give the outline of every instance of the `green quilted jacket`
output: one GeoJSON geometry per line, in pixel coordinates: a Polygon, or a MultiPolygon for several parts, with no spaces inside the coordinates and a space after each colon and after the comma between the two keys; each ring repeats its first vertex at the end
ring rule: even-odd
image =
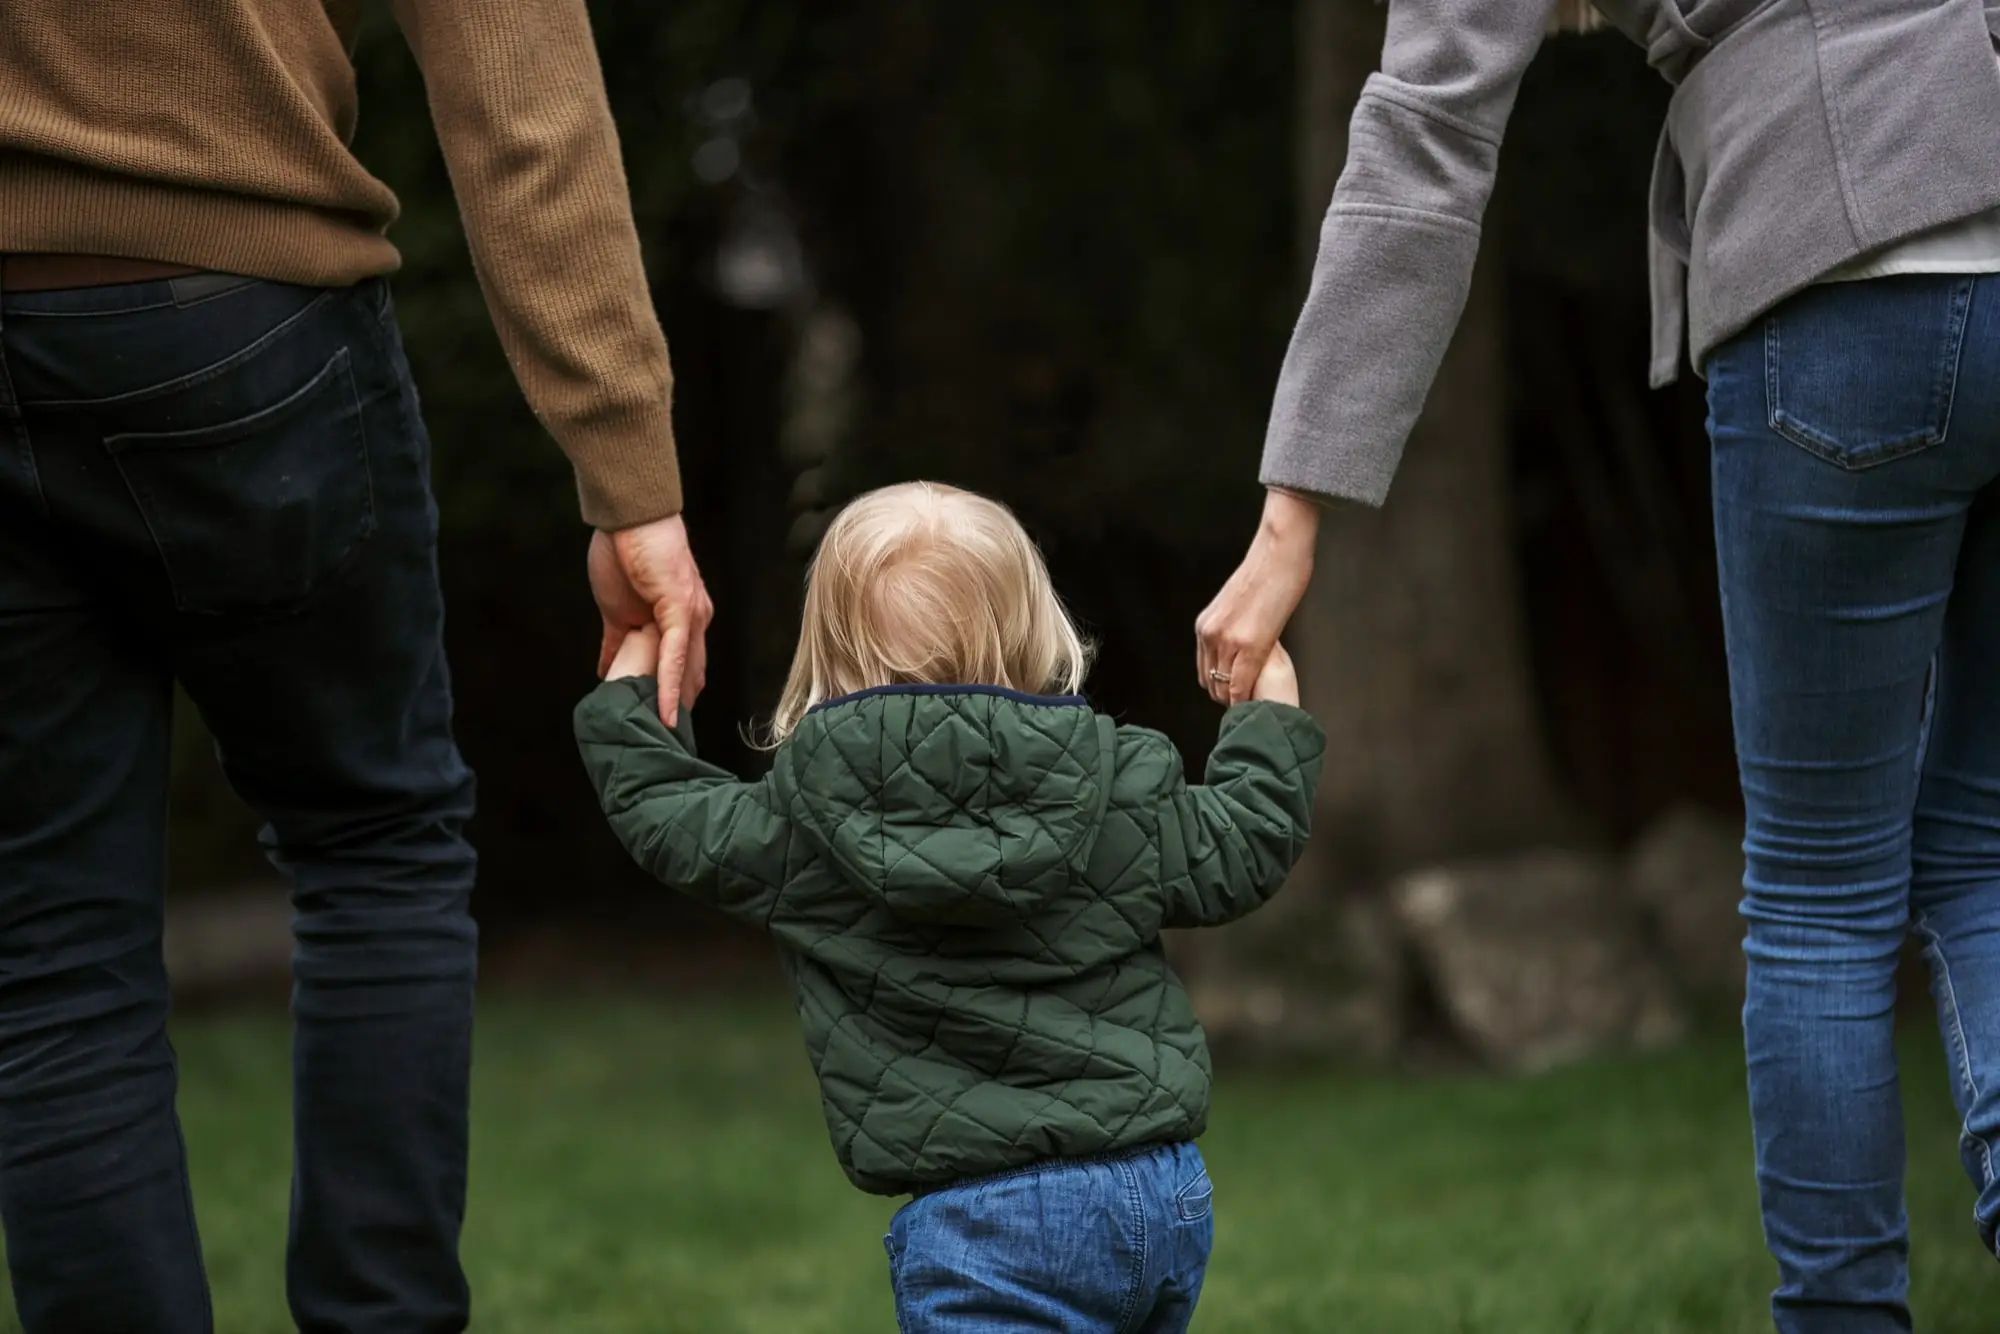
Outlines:
{"type": "Polygon", "coordinates": [[[581,752],[614,830],[638,862],[657,878],[773,935],[791,982],[835,1149],[852,1182],[871,1193],[896,1194],[1047,1159],[1192,1139],[1205,1130],[1211,1075],[1205,1041],[1184,988],[1162,955],[1160,930],[1225,923],[1262,905],[1280,886],[1306,841],[1324,736],[1306,713],[1273,704],[1240,705],[1226,714],[1204,786],[1187,785],[1176,748],[1158,733],[1116,726],[1078,699],[1043,699],[983,688],[888,688],[838,700],[809,714],[761,781],[747,784],[696,757],[687,730],[669,731],[657,717],[653,682],[631,679],[601,685],[576,710],[581,752]]]}

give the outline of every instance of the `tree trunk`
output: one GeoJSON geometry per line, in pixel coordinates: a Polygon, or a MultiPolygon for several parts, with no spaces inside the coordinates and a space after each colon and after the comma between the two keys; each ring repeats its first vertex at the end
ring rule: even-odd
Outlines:
{"type": "MultiPolygon", "coordinates": [[[[1305,703],[1327,729],[1328,749],[1313,841],[1286,891],[1270,908],[1222,932],[1186,933],[1172,943],[1205,1025],[1220,1047],[1277,1056],[1300,1052],[1387,1056],[1427,1039],[1403,939],[1385,893],[1390,879],[1415,867],[1550,841],[1569,827],[1536,709],[1510,519],[1505,402],[1494,263],[1488,245],[1465,313],[1386,510],[1340,505],[1323,516],[1314,583],[1292,627],[1305,703]]],[[[1324,213],[1344,162],[1349,118],[1383,43],[1382,9],[1364,0],[1301,0],[1299,7],[1298,244],[1309,270],[1324,213]]]]}
{"type": "MultiPolygon", "coordinates": [[[[1418,865],[1527,845],[1559,835],[1569,826],[1543,734],[1530,668],[1512,530],[1497,265],[1489,233],[1464,317],[1412,437],[1389,504],[1381,512],[1341,504],[1322,521],[1315,579],[1293,627],[1306,703],[1327,728],[1329,742],[1312,861],[1301,878],[1328,884],[1373,883],[1418,865]]],[[[1381,9],[1355,0],[1301,0],[1299,228],[1303,261],[1310,266],[1321,221],[1345,158],[1348,119],[1382,44],[1381,9]]]]}

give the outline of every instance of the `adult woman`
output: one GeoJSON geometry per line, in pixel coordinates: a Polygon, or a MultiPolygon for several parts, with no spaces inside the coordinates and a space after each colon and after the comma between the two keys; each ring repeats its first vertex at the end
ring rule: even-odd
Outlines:
{"type": "MultiPolygon", "coordinates": [[[[1993,1159],[2000,1129],[2000,705],[1988,683],[2000,672],[2000,144],[2000,69],[1983,0],[1596,0],[1676,87],[1654,172],[1655,384],[1674,378],[1683,342],[1709,381],[1717,543],[1747,827],[1745,1024],[1761,1203],[1780,1278],[1773,1315],[1785,1334],[1908,1330],[1902,1136],[1892,1041],[1893,973],[1904,936],[1915,930],[1930,956],[1983,1238],[1992,1250],[2000,1200],[1993,1159]]],[[[1522,73],[1542,39],[1553,0],[1392,0],[1382,73],[1371,78],[1353,120],[1348,163],[1327,218],[1311,291],[1282,371],[1264,458],[1266,518],[1245,562],[1200,621],[1202,683],[1221,699],[1240,695],[1304,591],[1319,499],[1380,503],[1463,304],[1500,138],[1522,73]]]]}

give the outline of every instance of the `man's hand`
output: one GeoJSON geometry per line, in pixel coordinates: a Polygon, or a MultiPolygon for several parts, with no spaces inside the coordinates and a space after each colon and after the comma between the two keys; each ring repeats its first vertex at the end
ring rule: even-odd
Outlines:
{"type": "Polygon", "coordinates": [[[593,538],[588,557],[589,582],[604,623],[598,670],[600,678],[608,672],[629,631],[648,626],[656,626],[661,637],[657,676],[661,717],[670,726],[677,724],[680,708],[692,705],[705,685],[705,632],[713,618],[713,608],[690,548],[682,519],[677,516],[609,533],[600,530],[593,538]]]}
{"type": "Polygon", "coordinates": [[[1199,684],[1218,702],[1226,705],[1250,699],[1278,638],[1302,599],[1312,573],[1319,511],[1311,502],[1287,492],[1269,490],[1260,527],[1241,565],[1197,621],[1199,684]]]}

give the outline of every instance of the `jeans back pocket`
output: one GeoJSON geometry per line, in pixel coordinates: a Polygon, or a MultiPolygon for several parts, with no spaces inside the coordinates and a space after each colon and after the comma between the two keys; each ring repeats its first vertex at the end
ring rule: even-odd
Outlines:
{"type": "Polygon", "coordinates": [[[1770,427],[1778,434],[1827,461],[1852,471],[1878,466],[1943,443],[1949,427],[1974,278],[1917,276],[1884,278],[1815,286],[1777,308],[1765,321],[1765,368],[1770,427]]]}
{"type": "Polygon", "coordinates": [[[1213,1190],[1210,1178],[1204,1169],[1199,1177],[1182,1188],[1177,1196],[1176,1207],[1179,1221],[1186,1223],[1198,1222],[1211,1216],[1213,1190]]]}
{"type": "Polygon", "coordinates": [[[104,441],[154,539],[180,611],[209,614],[279,609],[302,601],[339,568],[375,529],[373,490],[361,408],[347,348],[342,347],[307,383],[271,406],[227,423],[176,431],[123,433],[104,441]]]}

